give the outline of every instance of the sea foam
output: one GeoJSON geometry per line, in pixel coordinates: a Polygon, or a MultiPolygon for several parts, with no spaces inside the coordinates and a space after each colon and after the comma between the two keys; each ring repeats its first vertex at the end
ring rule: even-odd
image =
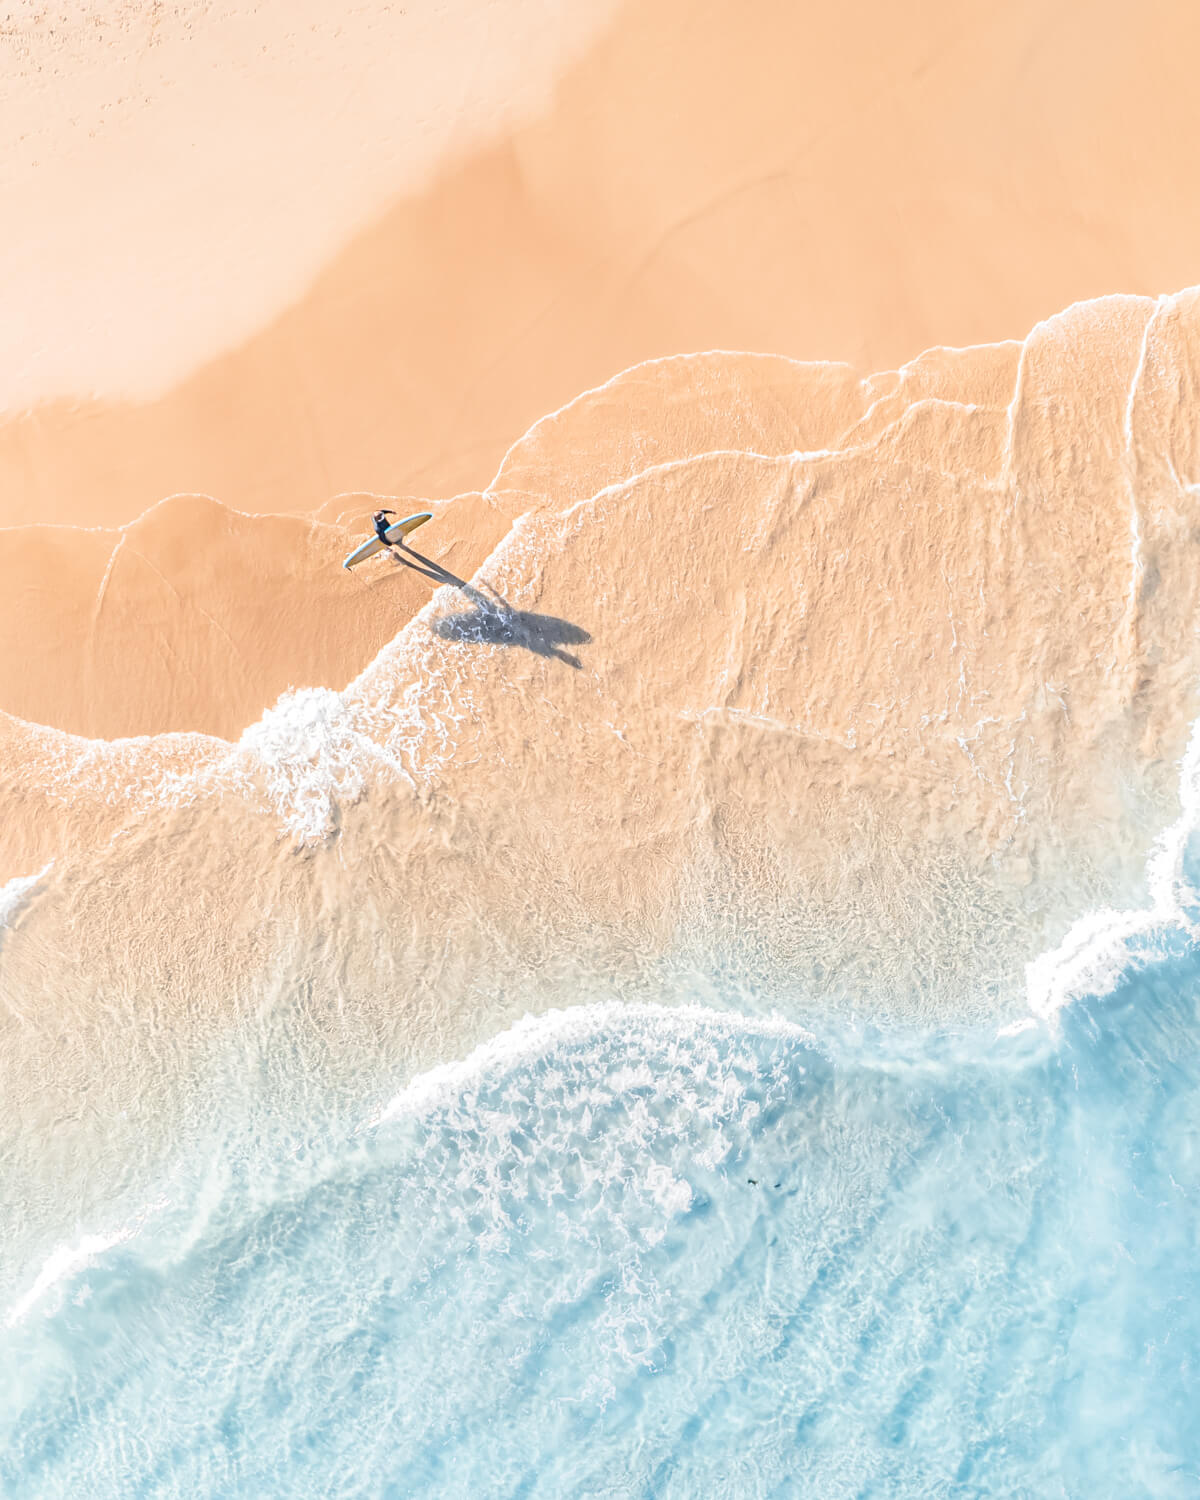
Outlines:
{"type": "Polygon", "coordinates": [[[54,879],[6,887],[4,1181],[17,1210],[0,1270],[8,1318],[0,1351],[0,1488],[17,1495],[540,1495],[1189,1494],[1200,1482],[1200,1442],[1188,1376],[1200,1343],[1195,1280],[1200,773],[1194,493],[1200,466],[1189,387],[1197,298],[1087,304],[1040,325],[1020,347],[938,352],[873,378],[715,354],[642,366],[548,417],[511,450],[484,507],[508,529],[465,579],[450,576],[346,687],[290,691],[234,744],[194,735],[106,744],[0,725],[32,757],[22,791],[54,837],[54,879]]]}

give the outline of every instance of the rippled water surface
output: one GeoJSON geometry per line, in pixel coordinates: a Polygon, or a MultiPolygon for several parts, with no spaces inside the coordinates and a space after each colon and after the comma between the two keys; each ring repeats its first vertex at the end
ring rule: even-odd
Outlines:
{"type": "Polygon", "coordinates": [[[812,1039],[792,1026],[700,1011],[589,1009],[527,1023],[462,1064],[418,1081],[366,1128],[275,1121],[230,1136],[220,1160],[181,1174],[128,1239],[76,1245],[76,1263],[51,1266],[10,1315],[0,1367],[3,1485],[10,1496],[1104,1495],[1194,1495],[1200,1485],[1200,1423],[1194,1398],[1200,1331],[1197,954],[1180,938],[1107,994],[1068,1006],[1055,1026],[1004,1036],[812,1039]]]}
{"type": "MultiPolygon", "coordinates": [[[[372,602],[385,645],[343,688],[300,683],[231,743],[195,734],[89,741],[17,720],[0,721],[12,813],[0,905],[0,1474],[3,1500],[615,1497],[1018,1497],[1091,1500],[1200,1496],[1200,1019],[1200,745],[1198,717],[1200,293],[1080,304],[1013,344],[931,352],[890,375],[721,353],[647,362],[547,416],[512,447],[488,492],[439,505],[429,598],[399,610],[399,562],[311,618],[321,636],[372,602]]],[[[156,647],[167,663],[217,617],[198,604],[156,647]]],[[[176,596],[206,599],[207,573],[176,596]]]]}

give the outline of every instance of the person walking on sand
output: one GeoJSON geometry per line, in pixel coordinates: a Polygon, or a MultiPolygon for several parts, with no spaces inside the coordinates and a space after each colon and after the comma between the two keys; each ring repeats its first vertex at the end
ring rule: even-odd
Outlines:
{"type": "MultiPolygon", "coordinates": [[[[433,513],[428,511],[414,514],[398,520],[390,520],[397,514],[393,510],[384,508],[372,513],[372,534],[349,554],[343,561],[343,569],[350,570],[367,559],[378,555],[381,549],[386,549],[395,561],[413,566],[403,554],[407,549],[405,538],[418,527],[433,519],[433,513]]],[[[421,554],[408,554],[419,559],[421,554]]]]}
{"type": "Polygon", "coordinates": [[[387,533],[389,525],[388,518],[395,515],[394,511],[386,509],[380,509],[373,514],[373,521],[376,534],[385,547],[391,550],[393,544],[389,540],[387,533]]]}

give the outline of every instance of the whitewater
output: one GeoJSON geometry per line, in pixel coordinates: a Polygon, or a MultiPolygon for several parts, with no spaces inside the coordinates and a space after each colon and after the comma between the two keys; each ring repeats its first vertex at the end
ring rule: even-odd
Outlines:
{"type": "Polygon", "coordinates": [[[1139,945],[1112,991],[1075,1000],[1052,1031],[926,1037],[829,1036],[696,1008],[586,1007],[525,1022],[458,1065],[414,1081],[376,1119],[355,1121],[351,1101],[260,1098],[251,1119],[179,1164],[140,1222],[69,1247],[12,1308],[4,1332],[2,1483],[12,1496],[133,1495],[1192,1495],[1200,1481],[1200,1436],[1191,1395],[1197,1337],[1197,950],[1181,928],[1168,926],[1153,946],[1139,945]]]}
{"type": "MultiPolygon", "coordinates": [[[[640,365],[545,418],[513,446],[488,491],[437,505],[434,527],[477,530],[480,560],[461,577],[429,551],[428,595],[345,687],[298,686],[234,740],[186,732],[101,741],[9,716],[1,725],[10,808],[0,902],[0,1212],[0,1494],[38,1496],[1185,1496],[1200,1492],[1200,1430],[1191,1396],[1198,1345],[1200,783],[1195,498],[1200,481],[1200,297],[1082,303],[1010,344],[928,352],[902,370],[864,378],[845,368],[718,352],[640,365]]],[[[124,607],[115,568],[103,608],[124,607]]]]}

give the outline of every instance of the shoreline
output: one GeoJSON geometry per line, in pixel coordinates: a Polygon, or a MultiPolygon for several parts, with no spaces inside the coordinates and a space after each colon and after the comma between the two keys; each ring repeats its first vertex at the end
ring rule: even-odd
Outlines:
{"type": "MultiPolygon", "coordinates": [[[[13,821],[5,867],[24,874],[64,849],[158,848],[160,824],[188,844],[192,824],[218,812],[261,880],[279,879],[291,859],[329,861],[372,848],[372,818],[383,814],[408,861],[394,899],[415,881],[425,904],[451,878],[501,922],[525,930],[515,889],[445,855],[442,837],[478,850],[522,848],[565,900],[565,932],[625,932],[630,952],[672,952],[701,967],[705,943],[756,973],[818,964],[819,934],[836,911],[859,933],[850,988],[894,985],[920,1007],[942,990],[933,950],[974,947],[973,971],[1056,930],[1073,911],[1124,901],[1143,874],[1147,841],[1170,821],[1184,730],[1196,717],[1196,572],[1180,539],[1195,425],[1179,402],[1176,377],[1200,345],[1195,290],[1159,304],[1131,297],[1072,307],[1018,344],[933,352],[875,378],[772,356],[691,355],[635,368],[545,416],[509,449],[488,493],[460,496],[442,514],[459,556],[430,524],[423,545],[463,586],[440,590],[385,564],[378,583],[350,583],[340,569],[345,537],[320,562],[332,581],[327,612],[298,584],[290,589],[316,638],[341,619],[351,653],[324,686],[312,679],[240,726],[239,740],[180,736],[87,742],[5,721],[13,821]],[[363,607],[379,609],[380,644],[365,663],[361,635],[363,607]],[[1130,561],[1131,497],[1136,496],[1140,553],[1130,561]],[[741,952],[752,914],[763,952],[741,952]],[[1069,631],[1057,626],[1067,596],[1077,616],[1069,631]]],[[[115,665],[131,706],[130,660],[152,687],[144,597],[111,574],[103,617],[137,630],[115,665]]],[[[212,640],[227,619],[147,542],[142,548],[212,640]]],[[[197,581],[222,580],[231,514],[212,500],[181,501],[217,526],[213,565],[197,581]]],[[[291,518],[241,518],[255,535],[285,524],[324,538],[341,534],[291,518]]],[[[260,577],[254,607],[282,614],[260,577]]]]}

